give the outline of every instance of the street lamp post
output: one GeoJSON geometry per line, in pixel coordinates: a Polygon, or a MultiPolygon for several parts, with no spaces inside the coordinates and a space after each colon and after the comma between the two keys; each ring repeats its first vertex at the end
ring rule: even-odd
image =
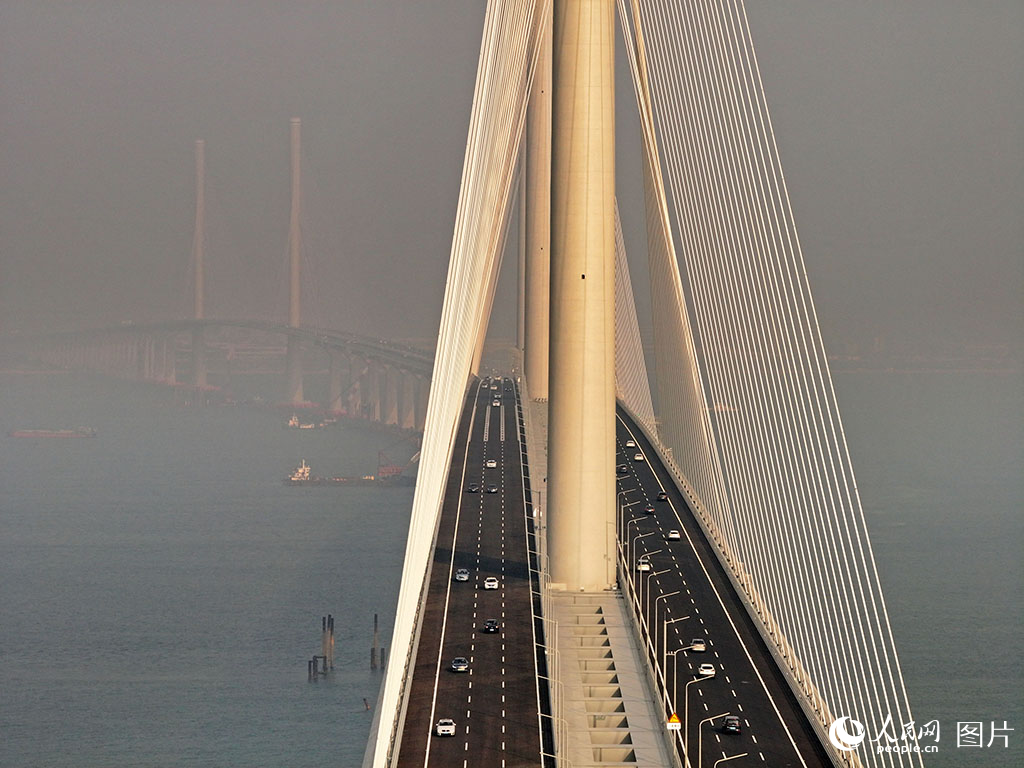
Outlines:
{"type": "MultiPolygon", "coordinates": [[[[653,613],[655,632],[653,646],[653,652],[656,659],[657,657],[658,636],[657,629],[657,604],[659,600],[662,600],[675,595],[680,594],[680,589],[672,592],[663,594],[655,598],[653,613]]],[[[666,688],[667,686],[667,670],[662,666],[662,677],[666,688]]]]}
{"type": "MultiPolygon", "coordinates": [[[[651,589],[650,582],[651,578],[664,573],[668,573],[673,568],[666,568],[663,570],[655,570],[653,564],[647,572],[646,579],[640,580],[647,583],[640,585],[643,596],[643,626],[644,630],[647,634],[647,645],[650,645],[650,621],[647,619],[650,612],[650,593],[651,589]]],[[[657,646],[654,645],[650,647],[654,662],[657,660],[657,646]]],[[[658,549],[651,552],[647,552],[647,556],[662,554],[663,550],[658,549]]],[[[657,627],[657,617],[655,616],[654,626],[657,627]]]]}
{"type": "Polygon", "coordinates": [[[702,733],[701,728],[703,724],[714,720],[715,719],[729,715],[731,713],[728,712],[706,718],[700,721],[698,725],[698,768],[702,768],[702,733]]]}
{"type": "MultiPolygon", "coordinates": [[[[648,618],[649,596],[651,587],[650,582],[651,577],[661,575],[669,571],[671,569],[665,569],[661,571],[654,571],[652,566],[652,570],[646,573],[646,578],[641,578],[641,585],[643,617],[643,626],[644,630],[647,634],[648,640],[650,639],[650,628],[648,618]]],[[[659,554],[664,550],[659,549],[651,552],[646,553],[649,558],[654,555],[659,554]]]]}
{"type": "Polygon", "coordinates": [[[721,758],[714,763],[713,768],[717,768],[720,764],[725,762],[743,757],[748,755],[750,753],[742,753],[737,755],[726,757],[721,758]]]}
{"type": "Polygon", "coordinates": [[[688,734],[688,688],[693,684],[707,679],[711,676],[705,676],[701,677],[697,677],[691,680],[684,685],[684,716],[683,721],[684,747],[688,750],[689,745],[688,734]]]}
{"type": "MultiPolygon", "coordinates": [[[[689,619],[690,615],[681,617],[670,620],[666,618],[663,623],[663,651],[665,674],[667,675],[667,658],[669,654],[667,650],[667,629],[669,624],[689,619]]],[[[676,705],[676,682],[677,678],[676,655],[679,651],[684,651],[692,648],[692,644],[688,646],[679,648],[672,652],[673,660],[673,692],[671,703],[674,712],[676,705]]],[[[667,677],[666,678],[666,689],[665,694],[667,699],[667,677]]]]}

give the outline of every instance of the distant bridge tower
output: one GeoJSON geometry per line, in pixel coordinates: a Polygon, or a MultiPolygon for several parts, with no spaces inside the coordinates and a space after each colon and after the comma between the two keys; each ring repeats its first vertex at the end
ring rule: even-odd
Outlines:
{"type": "Polygon", "coordinates": [[[564,0],[554,3],[552,46],[552,110],[549,417],[548,505],[552,587],[574,592],[602,590],[614,585],[614,424],[615,392],[614,367],[614,202],[615,180],[614,91],[614,0],[564,0]]]}
{"type": "MultiPolygon", "coordinates": [[[[194,319],[201,322],[204,318],[204,281],[205,201],[204,197],[205,177],[205,141],[199,138],[195,143],[196,189],[196,204],[193,249],[194,269],[194,319]]],[[[192,385],[197,388],[207,387],[207,369],[204,330],[198,321],[192,332],[191,348],[192,358],[192,385]]]]}
{"type": "MultiPolygon", "coordinates": [[[[290,247],[290,274],[289,327],[298,328],[301,322],[300,300],[301,296],[301,178],[300,161],[301,153],[300,118],[291,118],[291,192],[290,247]]],[[[297,338],[289,336],[287,341],[286,362],[286,401],[296,405],[304,402],[301,347],[297,338]]]]}

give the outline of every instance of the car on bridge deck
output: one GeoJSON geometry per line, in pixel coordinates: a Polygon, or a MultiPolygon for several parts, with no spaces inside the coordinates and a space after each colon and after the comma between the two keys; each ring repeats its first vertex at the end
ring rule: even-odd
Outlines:
{"type": "Polygon", "coordinates": [[[454,581],[464,582],[468,582],[470,578],[470,573],[468,569],[464,568],[460,568],[455,571],[454,576],[454,581]]]}
{"type": "Polygon", "coordinates": [[[455,657],[452,661],[450,667],[452,672],[469,672],[469,661],[464,657],[455,657]]]}
{"type": "Polygon", "coordinates": [[[483,587],[486,590],[497,590],[499,587],[499,582],[497,578],[492,576],[493,577],[488,577],[484,580],[483,587]]]}
{"type": "Polygon", "coordinates": [[[635,462],[643,462],[644,460],[644,455],[640,452],[638,452],[634,454],[633,459],[635,462]]]}
{"type": "Polygon", "coordinates": [[[722,731],[724,733],[730,733],[737,734],[741,733],[741,726],[739,716],[727,716],[723,722],[722,731]]]}
{"type": "Polygon", "coordinates": [[[626,464],[620,464],[616,466],[616,475],[622,476],[628,474],[628,468],[626,464]]]}
{"type": "Polygon", "coordinates": [[[486,619],[481,628],[481,632],[486,633],[498,633],[500,630],[500,625],[497,619],[486,619]]]}
{"type": "Polygon", "coordinates": [[[494,459],[488,459],[485,464],[486,468],[496,468],[497,466],[497,461],[494,459]]]}
{"type": "Polygon", "coordinates": [[[650,559],[648,555],[642,555],[638,560],[636,565],[637,571],[643,572],[647,572],[651,571],[651,564],[650,559]]]}
{"type": "Polygon", "coordinates": [[[648,515],[652,515],[655,514],[655,509],[653,505],[649,504],[647,504],[644,509],[644,513],[648,515]]]}
{"type": "Polygon", "coordinates": [[[475,493],[479,492],[479,485],[475,483],[471,483],[466,487],[466,492],[471,493],[475,493]]]}
{"type": "Polygon", "coordinates": [[[493,484],[486,486],[486,492],[489,494],[493,494],[498,492],[498,486],[493,484]]]}
{"type": "Polygon", "coordinates": [[[492,407],[498,407],[501,405],[501,401],[499,399],[495,399],[491,402],[492,407]]]}
{"type": "Polygon", "coordinates": [[[666,532],[665,537],[665,541],[676,541],[681,540],[681,534],[679,530],[673,529],[666,532]]]}
{"type": "Polygon", "coordinates": [[[706,652],[706,641],[701,638],[695,638],[691,640],[689,651],[697,652],[706,652]]]}
{"type": "Polygon", "coordinates": [[[456,729],[454,721],[448,718],[440,718],[435,727],[435,734],[438,736],[456,736],[456,729]]]}
{"type": "Polygon", "coordinates": [[[716,677],[716,669],[714,665],[710,663],[704,663],[699,665],[696,674],[699,677],[716,677]]]}
{"type": "Polygon", "coordinates": [[[632,439],[630,439],[626,441],[625,446],[627,448],[636,448],[636,442],[632,439]]]}
{"type": "Polygon", "coordinates": [[[657,495],[656,500],[659,502],[668,502],[668,495],[666,491],[660,491],[657,495]]]}

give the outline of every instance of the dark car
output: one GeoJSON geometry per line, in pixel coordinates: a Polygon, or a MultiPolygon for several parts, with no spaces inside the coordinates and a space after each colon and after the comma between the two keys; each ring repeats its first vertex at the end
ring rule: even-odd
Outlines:
{"type": "Polygon", "coordinates": [[[738,716],[727,716],[724,721],[722,728],[722,733],[732,733],[737,734],[741,733],[741,724],[738,716]]]}
{"type": "Polygon", "coordinates": [[[486,619],[481,628],[481,632],[486,633],[498,633],[500,629],[500,625],[497,619],[486,619]]]}
{"type": "Polygon", "coordinates": [[[466,491],[469,493],[475,493],[479,492],[479,486],[474,483],[467,486],[466,491]]]}
{"type": "Polygon", "coordinates": [[[653,505],[649,504],[645,506],[644,510],[645,514],[650,515],[656,514],[655,513],[655,509],[653,505]]]}
{"type": "Polygon", "coordinates": [[[486,492],[490,494],[497,493],[498,489],[497,485],[488,485],[486,488],[486,492]]]}
{"type": "Polygon", "coordinates": [[[656,500],[659,502],[663,502],[668,501],[668,494],[664,491],[660,491],[657,495],[656,500]]]}
{"type": "Polygon", "coordinates": [[[628,473],[628,468],[626,464],[620,464],[616,466],[616,474],[621,476],[628,473]]]}

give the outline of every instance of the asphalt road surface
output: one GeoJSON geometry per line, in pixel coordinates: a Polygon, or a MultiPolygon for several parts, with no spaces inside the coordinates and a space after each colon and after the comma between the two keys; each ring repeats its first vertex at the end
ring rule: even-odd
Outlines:
{"type": "Polygon", "coordinates": [[[524,482],[516,390],[510,379],[496,379],[496,389],[486,380],[472,384],[466,401],[449,473],[399,755],[402,768],[461,766],[517,767],[541,765],[541,724],[530,576],[527,554],[528,523],[524,503],[524,482]],[[442,717],[455,721],[455,736],[438,736],[434,728],[442,717]],[[451,661],[460,656],[469,660],[468,672],[452,672],[451,661]],[[481,629],[488,619],[497,620],[498,632],[486,633],[481,629]],[[469,571],[469,581],[455,581],[455,572],[463,567],[469,571]],[[484,589],[487,577],[498,579],[496,589],[484,589]]]}

